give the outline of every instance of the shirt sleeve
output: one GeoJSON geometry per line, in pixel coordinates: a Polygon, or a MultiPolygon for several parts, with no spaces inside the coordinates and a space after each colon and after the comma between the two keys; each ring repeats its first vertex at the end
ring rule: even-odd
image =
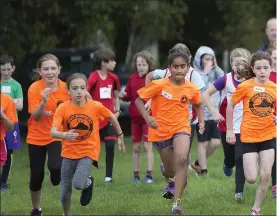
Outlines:
{"type": "Polygon", "coordinates": [[[53,119],[52,127],[60,128],[62,126],[64,119],[64,107],[61,103],[60,107],[59,105],[55,112],[53,119]]]}
{"type": "Polygon", "coordinates": [[[195,84],[198,88],[200,90],[204,88],[206,86],[201,76],[197,71],[193,71],[191,75],[192,75],[191,82],[195,84]]]}
{"type": "Polygon", "coordinates": [[[102,121],[105,119],[109,118],[112,114],[113,113],[100,103],[98,105],[98,118],[102,121]]]}
{"type": "Polygon", "coordinates": [[[199,89],[195,89],[195,92],[193,96],[190,101],[191,104],[200,104],[201,100],[201,94],[199,89]]]}
{"type": "Polygon", "coordinates": [[[16,86],[15,95],[15,99],[23,99],[23,93],[21,85],[18,83],[16,86]]]}
{"type": "Polygon", "coordinates": [[[166,69],[156,69],[155,71],[154,69],[153,76],[154,81],[155,80],[165,78],[167,71],[166,69]]]}
{"type": "Polygon", "coordinates": [[[87,83],[88,87],[87,88],[88,92],[90,93],[95,83],[94,74],[92,73],[89,77],[87,83]]]}
{"type": "Polygon", "coordinates": [[[246,86],[238,85],[235,91],[236,92],[233,92],[231,99],[234,104],[238,104],[245,96],[246,92],[248,88],[244,87],[246,86]]]}
{"type": "Polygon", "coordinates": [[[222,77],[213,83],[214,87],[219,91],[225,88],[226,82],[226,75],[223,77],[222,77]]]}
{"type": "Polygon", "coordinates": [[[39,105],[41,101],[42,97],[39,93],[40,92],[36,89],[32,88],[34,86],[31,86],[28,91],[28,110],[29,114],[33,114],[32,113],[39,105]]]}
{"type": "Polygon", "coordinates": [[[158,95],[161,91],[161,86],[155,81],[153,81],[146,86],[138,90],[137,92],[140,98],[141,98],[147,101],[148,100],[158,95]]]}
{"type": "Polygon", "coordinates": [[[16,111],[16,108],[14,103],[12,99],[10,97],[10,100],[8,100],[8,105],[6,110],[4,111],[6,115],[9,120],[15,123],[16,122],[18,122],[16,111]]]}

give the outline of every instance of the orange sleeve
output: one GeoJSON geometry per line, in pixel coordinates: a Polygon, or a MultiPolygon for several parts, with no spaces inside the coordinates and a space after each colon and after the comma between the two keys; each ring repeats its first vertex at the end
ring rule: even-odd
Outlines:
{"type": "Polygon", "coordinates": [[[62,103],[60,106],[59,105],[55,112],[53,119],[52,127],[60,128],[62,126],[64,119],[64,113],[65,109],[62,103]]]}
{"type": "Polygon", "coordinates": [[[195,89],[195,93],[191,99],[191,101],[190,99],[191,104],[200,104],[201,100],[201,95],[199,90],[197,89],[195,89]]]}
{"type": "Polygon", "coordinates": [[[11,99],[8,101],[8,105],[6,111],[5,109],[5,113],[8,119],[15,123],[16,122],[18,122],[16,111],[16,108],[14,103],[12,99],[11,99]]]}
{"type": "Polygon", "coordinates": [[[248,88],[245,86],[238,85],[235,91],[236,92],[233,92],[231,99],[234,104],[238,104],[244,97],[248,88]]]}
{"type": "Polygon", "coordinates": [[[148,100],[154,97],[155,96],[157,96],[161,91],[161,87],[160,85],[155,82],[157,81],[153,81],[144,87],[138,90],[137,92],[140,98],[145,99],[143,100],[148,100]]]}
{"type": "Polygon", "coordinates": [[[31,86],[28,91],[28,110],[29,114],[33,114],[32,113],[39,105],[41,101],[41,95],[39,95],[37,89],[33,89],[31,86]]]}
{"type": "Polygon", "coordinates": [[[112,114],[112,112],[105,107],[100,103],[98,105],[98,118],[102,121],[105,119],[109,118],[112,114]]]}

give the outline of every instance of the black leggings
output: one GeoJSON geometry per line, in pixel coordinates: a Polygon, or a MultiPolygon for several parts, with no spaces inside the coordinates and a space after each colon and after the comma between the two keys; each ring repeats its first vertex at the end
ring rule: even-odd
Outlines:
{"type": "Polygon", "coordinates": [[[42,184],[44,179],[44,170],[46,158],[46,154],[48,157],[48,168],[50,172],[50,178],[51,182],[54,186],[59,185],[61,178],[61,167],[62,163],[61,150],[61,142],[57,141],[48,144],[44,146],[41,146],[29,144],[28,147],[29,152],[30,170],[30,181],[29,186],[30,190],[34,192],[38,191],[42,188],[42,184]]]}
{"type": "Polygon", "coordinates": [[[272,169],[272,176],[271,174],[272,180],[272,186],[276,185],[276,145],[275,147],[275,154],[274,163],[272,169]]]}
{"type": "Polygon", "coordinates": [[[12,150],[7,150],[7,161],[6,159],[5,164],[3,168],[1,179],[1,184],[6,184],[8,179],[11,167],[12,159],[13,150],[11,149],[12,150]]]}
{"type": "Polygon", "coordinates": [[[235,145],[232,145],[226,142],[226,132],[221,132],[221,139],[223,147],[225,160],[224,158],[224,162],[225,164],[228,168],[232,168],[236,165],[235,180],[236,187],[235,192],[238,193],[243,192],[245,181],[244,171],[243,166],[243,159],[242,144],[240,138],[240,134],[236,134],[236,141],[235,145]]]}

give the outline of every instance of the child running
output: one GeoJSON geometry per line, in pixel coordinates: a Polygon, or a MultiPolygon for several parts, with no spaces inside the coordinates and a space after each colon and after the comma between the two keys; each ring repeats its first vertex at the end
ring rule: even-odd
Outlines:
{"type": "Polygon", "coordinates": [[[168,67],[171,74],[170,78],[166,78],[154,81],[137,92],[139,96],[136,100],[136,106],[150,128],[148,132],[148,140],[153,142],[159,153],[165,169],[165,174],[169,177],[170,181],[166,186],[163,196],[169,199],[175,198],[170,209],[172,215],[181,214],[182,210],[180,205],[181,199],[186,183],[187,178],[188,160],[188,156],[190,144],[190,135],[191,131],[189,121],[189,113],[188,106],[189,102],[194,104],[199,119],[200,133],[204,132],[204,127],[203,110],[200,101],[200,93],[195,85],[184,79],[189,69],[189,56],[182,52],[176,52],[168,56],[168,67]],[[144,105],[144,101],[150,100],[148,99],[152,99],[151,109],[152,113],[152,116],[150,116],[144,105]],[[172,181],[175,175],[176,181],[172,181]]]}
{"type": "Polygon", "coordinates": [[[218,128],[221,132],[221,141],[223,146],[224,154],[223,170],[226,176],[230,177],[233,171],[232,167],[236,166],[235,183],[236,186],[235,191],[235,200],[239,203],[244,202],[243,195],[243,191],[245,182],[245,178],[244,174],[242,156],[242,144],[240,138],[240,127],[242,119],[243,111],[243,106],[242,102],[236,105],[234,109],[234,118],[233,120],[234,132],[236,135],[236,141],[235,145],[230,144],[226,142],[226,110],[228,102],[239,84],[253,76],[253,73],[250,73],[251,69],[250,68],[251,54],[248,50],[241,48],[237,48],[232,50],[230,54],[230,63],[233,71],[227,74],[223,77],[218,80],[212,85],[210,85],[203,95],[203,101],[211,113],[214,121],[219,123],[218,128]],[[220,106],[220,111],[212,104],[210,97],[217,91],[221,91],[225,92],[225,96],[220,106]]]}
{"type": "Polygon", "coordinates": [[[11,97],[5,94],[0,91],[0,100],[1,104],[0,113],[0,176],[2,176],[2,169],[4,165],[7,158],[7,151],[5,141],[6,131],[12,131],[14,128],[14,123],[17,122],[16,111],[15,105],[11,97]]]}
{"type": "Polygon", "coordinates": [[[50,181],[55,186],[59,185],[61,178],[61,166],[62,162],[61,153],[61,142],[59,139],[55,139],[50,136],[50,130],[52,125],[54,113],[60,104],[70,99],[65,83],[58,79],[58,75],[60,74],[61,66],[58,58],[51,54],[42,55],[37,62],[37,76],[41,78],[41,79],[33,83],[28,90],[28,110],[31,115],[28,122],[28,129],[27,140],[29,153],[30,167],[30,181],[29,185],[32,201],[32,207],[31,216],[42,216],[42,211],[40,207],[41,190],[44,177],[44,170],[46,158],[48,158],[48,168],[50,172],[50,181]]]}
{"type": "Polygon", "coordinates": [[[129,112],[131,120],[131,126],[133,146],[133,163],[134,175],[133,182],[136,183],[140,181],[140,162],[141,142],[144,141],[144,151],[146,152],[147,164],[147,169],[146,174],[144,180],[145,183],[153,183],[152,175],[154,162],[154,156],[152,148],[152,143],[148,141],[148,127],[145,121],[139,112],[135,104],[135,100],[138,98],[137,90],[145,86],[145,77],[148,72],[153,70],[153,58],[149,52],[145,51],[142,51],[134,55],[132,62],[132,69],[135,73],[131,76],[126,86],[124,95],[122,99],[125,101],[130,101],[129,112]]]}
{"type": "MultiPolygon", "coordinates": [[[[12,77],[13,72],[15,71],[15,67],[14,60],[11,56],[7,55],[2,55],[0,58],[1,81],[1,92],[2,92],[10,96],[13,100],[15,104],[16,108],[17,111],[21,111],[23,108],[23,94],[21,85],[14,79],[12,77]]],[[[5,139],[7,150],[7,159],[3,168],[3,171],[1,179],[1,191],[4,191],[8,189],[7,185],[7,181],[9,176],[10,171],[12,162],[12,157],[13,151],[19,148],[21,148],[21,142],[18,122],[17,121],[14,125],[14,130],[12,131],[8,131],[7,130],[5,139]]]]}
{"type": "Polygon", "coordinates": [[[58,107],[55,113],[51,131],[51,137],[58,139],[63,139],[62,144],[62,152],[61,154],[63,158],[61,177],[61,200],[65,216],[70,215],[70,210],[72,189],[72,185],[77,190],[82,190],[80,201],[81,205],[84,206],[88,205],[92,198],[94,178],[90,174],[92,165],[98,167],[98,163],[97,163],[100,151],[99,124],[99,120],[102,120],[106,118],[110,120],[115,130],[118,137],[118,142],[119,150],[126,151],[124,143],[123,133],[115,115],[100,103],[86,98],[87,84],[87,79],[84,74],[76,73],[68,78],[66,82],[69,92],[71,96],[71,100],[65,102],[58,107]]]}
{"type": "MultiPolygon", "coordinates": [[[[197,146],[198,159],[191,164],[191,166],[196,173],[201,176],[207,176],[208,174],[207,164],[207,160],[215,151],[220,144],[220,132],[217,128],[217,124],[212,120],[212,116],[210,112],[206,106],[204,106],[205,124],[205,130],[204,134],[197,134],[198,140],[198,148],[197,146]]],[[[205,89],[206,89],[215,82],[215,81],[224,76],[224,72],[217,64],[216,57],[214,51],[209,47],[205,46],[201,46],[197,51],[194,58],[193,64],[195,69],[201,76],[206,85],[205,89]]],[[[221,98],[220,92],[216,92],[211,98],[214,107],[219,108],[220,100],[220,96],[221,98]]],[[[199,131],[199,129],[196,130],[199,131]]]]}
{"type": "MultiPolygon", "coordinates": [[[[94,54],[93,60],[96,70],[92,72],[88,79],[88,90],[93,100],[100,102],[113,113],[118,118],[120,114],[120,104],[119,97],[120,83],[118,77],[114,74],[110,72],[114,70],[116,64],[115,59],[115,53],[109,49],[104,48],[97,50],[94,54]]],[[[104,121],[100,121],[99,128],[100,126],[100,140],[105,142],[106,158],[106,172],[105,183],[112,183],[112,178],[114,162],[114,150],[115,142],[116,138],[114,129],[107,119],[102,120],[104,121]]]]}
{"type": "MultiPolygon", "coordinates": [[[[270,78],[269,76],[270,81],[274,82],[276,85],[277,79],[277,75],[276,77],[277,71],[277,50],[276,43],[269,48],[269,49],[272,61],[272,72],[270,74],[270,78]]],[[[272,180],[272,197],[275,198],[276,198],[276,193],[277,189],[276,182],[276,155],[275,153],[275,158],[274,163],[272,169],[272,176],[271,174],[272,180]]],[[[275,114],[276,116],[276,113],[275,114]]]]}
{"type": "Polygon", "coordinates": [[[260,181],[256,193],[255,202],[250,214],[253,215],[260,215],[260,210],[262,206],[262,203],[267,193],[268,187],[270,183],[270,178],[275,155],[276,143],[276,118],[273,114],[276,108],[276,92],[277,88],[275,84],[269,80],[272,62],[269,54],[262,51],[258,51],[252,55],[251,64],[250,64],[255,74],[255,78],[250,79],[238,85],[237,89],[233,93],[227,107],[226,118],[227,129],[226,142],[233,144],[236,142],[236,138],[233,128],[234,106],[241,101],[243,102],[243,117],[241,125],[241,138],[243,154],[243,165],[246,181],[251,184],[255,183],[258,176],[258,159],[257,154],[259,155],[260,165],[260,181]]]}

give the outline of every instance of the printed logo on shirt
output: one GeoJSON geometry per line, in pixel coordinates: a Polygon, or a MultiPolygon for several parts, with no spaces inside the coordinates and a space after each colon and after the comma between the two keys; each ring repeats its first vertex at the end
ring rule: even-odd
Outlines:
{"type": "Polygon", "coordinates": [[[254,91],[259,92],[265,92],[265,88],[263,87],[254,86],[254,91]]]}
{"type": "Polygon", "coordinates": [[[162,95],[168,99],[172,100],[170,99],[172,99],[172,95],[163,90],[162,93],[162,95]]]}
{"type": "Polygon", "coordinates": [[[261,117],[265,117],[271,115],[272,115],[272,109],[274,106],[274,98],[269,94],[265,92],[255,94],[250,100],[249,103],[249,108],[254,115],[261,117]]]}
{"type": "Polygon", "coordinates": [[[88,116],[83,114],[75,114],[71,116],[70,116],[67,121],[67,129],[70,130],[75,130],[74,132],[79,134],[79,136],[75,139],[80,140],[84,140],[88,138],[91,134],[93,129],[93,123],[92,119],[88,116]]]}
{"type": "Polygon", "coordinates": [[[181,103],[183,103],[183,104],[187,102],[188,98],[186,95],[182,95],[184,96],[181,96],[181,103]]]}

